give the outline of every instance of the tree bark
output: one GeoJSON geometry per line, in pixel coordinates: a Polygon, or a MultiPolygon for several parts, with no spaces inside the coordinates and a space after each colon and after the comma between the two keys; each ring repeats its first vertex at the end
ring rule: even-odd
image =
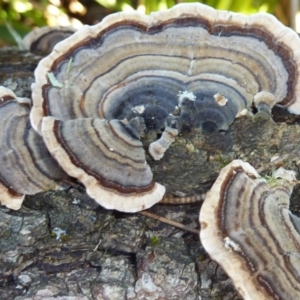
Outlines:
{"type": "MultiPolygon", "coordinates": [[[[231,282],[223,271],[208,256],[202,247],[197,235],[180,230],[138,214],[127,214],[103,209],[87,196],[82,188],[74,187],[66,191],[47,192],[32,196],[27,196],[23,206],[18,212],[0,207],[0,296],[4,299],[62,299],[199,299],[240,299],[231,282]]],[[[290,115],[284,109],[274,108],[273,113],[273,120],[264,118],[260,115],[246,116],[236,119],[227,132],[216,132],[209,134],[204,134],[197,129],[182,132],[168,150],[161,160],[155,162],[147,153],[147,160],[154,174],[154,180],[166,186],[168,195],[177,198],[205,193],[212,185],[222,167],[234,159],[238,158],[247,161],[264,174],[272,172],[271,157],[282,157],[281,164],[287,169],[298,171],[300,160],[300,136],[299,117],[290,115]]],[[[20,97],[30,97],[30,87],[34,79],[33,72],[41,56],[4,47],[0,52],[0,84],[11,89],[20,97]]],[[[189,205],[157,205],[149,210],[163,217],[170,218],[193,228],[199,228],[198,218],[201,202],[189,205]]],[[[299,214],[298,187],[292,197],[291,210],[299,214]]],[[[144,140],[145,150],[151,141],[144,140]]]]}

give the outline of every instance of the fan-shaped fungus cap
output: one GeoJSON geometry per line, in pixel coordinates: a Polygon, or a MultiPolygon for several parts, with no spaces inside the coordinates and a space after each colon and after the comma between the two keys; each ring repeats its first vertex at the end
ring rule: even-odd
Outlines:
{"type": "Polygon", "coordinates": [[[167,11],[152,13],[149,17],[136,12],[111,14],[97,25],[84,27],[67,39],[57,45],[52,53],[40,62],[35,72],[35,82],[32,86],[33,108],[31,114],[32,125],[40,131],[41,121],[44,116],[53,116],[64,121],[81,117],[99,117],[107,119],[126,119],[130,120],[142,111],[140,116],[145,119],[147,128],[164,126],[165,119],[177,104],[177,95],[181,90],[194,95],[200,127],[217,127],[221,124],[228,126],[243,109],[250,107],[256,94],[266,92],[273,95],[276,103],[287,107],[292,113],[300,113],[300,106],[297,101],[299,93],[300,40],[296,33],[282,24],[272,15],[261,13],[249,16],[225,11],[218,11],[199,3],[178,4],[167,11]],[[219,94],[224,101],[217,101],[215,96],[219,94]]]}
{"type": "Polygon", "coordinates": [[[146,161],[144,152],[139,136],[144,126],[142,119],[133,119],[130,123],[118,120],[113,120],[109,121],[101,119],[93,119],[89,118],[64,121],[55,120],[53,117],[44,117],[42,127],[42,134],[45,142],[50,152],[64,170],[71,176],[76,178],[85,185],[88,194],[93,198],[101,205],[108,209],[114,209],[126,212],[134,212],[146,209],[153,205],[161,200],[165,192],[164,186],[154,182],[152,173],[146,161]]]}
{"type": "Polygon", "coordinates": [[[50,53],[53,49],[56,44],[61,41],[65,39],[74,33],[76,29],[70,26],[55,26],[51,27],[46,25],[45,27],[37,28],[28,33],[23,39],[23,43],[26,48],[32,52],[37,52],[50,53]]]}
{"type": "Polygon", "coordinates": [[[19,209],[24,199],[24,194],[34,194],[44,190],[55,189],[63,178],[67,178],[67,176],[58,166],[47,150],[41,138],[32,128],[29,121],[30,99],[24,98],[19,98],[10,90],[0,86],[0,166],[0,203],[12,209],[19,209]]]}
{"type": "Polygon", "coordinates": [[[215,183],[207,195],[200,212],[200,219],[201,227],[200,236],[202,244],[212,259],[219,263],[225,271],[232,279],[234,284],[244,299],[258,299],[262,300],[277,299],[300,299],[300,219],[291,213],[289,209],[289,200],[294,184],[295,175],[293,171],[281,170],[276,174],[274,174],[269,187],[265,179],[260,178],[254,168],[247,163],[240,160],[235,160],[224,168],[221,172],[215,183]],[[277,177],[283,177],[280,181],[277,177]]]}

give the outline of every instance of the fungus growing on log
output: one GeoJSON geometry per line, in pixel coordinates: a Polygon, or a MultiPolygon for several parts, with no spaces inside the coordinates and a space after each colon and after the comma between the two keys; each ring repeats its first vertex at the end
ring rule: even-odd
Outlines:
{"type": "Polygon", "coordinates": [[[141,128],[144,129],[143,119],[139,118],[132,119],[129,123],[124,121],[83,118],[74,120],[62,121],[57,120],[52,117],[44,117],[42,125],[42,134],[45,142],[50,152],[64,170],[71,176],[76,178],[85,185],[87,193],[101,205],[108,209],[114,209],[126,212],[134,212],[146,209],[153,205],[161,200],[165,192],[164,186],[154,182],[152,172],[146,161],[145,154],[141,141],[139,140],[141,128]]]}
{"type": "Polygon", "coordinates": [[[31,104],[30,99],[24,98],[19,98],[10,90],[0,86],[0,167],[0,203],[12,209],[19,209],[24,199],[24,194],[35,194],[39,192],[58,188],[60,181],[68,177],[57,164],[51,156],[41,138],[30,125],[29,114],[31,104]]]}
{"type": "Polygon", "coordinates": [[[48,26],[35,29],[28,33],[23,39],[23,43],[26,48],[32,52],[37,52],[50,53],[53,49],[56,44],[61,41],[65,39],[74,33],[76,29],[70,26],[54,26],[52,27],[48,26]]]}
{"type": "Polygon", "coordinates": [[[272,179],[268,185],[265,179],[261,178],[252,166],[240,160],[235,160],[224,168],[211,189],[208,193],[200,211],[200,219],[201,227],[200,236],[202,244],[212,259],[219,263],[225,271],[232,279],[234,284],[244,299],[300,299],[300,218],[292,214],[289,208],[290,197],[295,183],[295,172],[281,169],[274,173],[272,179]]]}
{"type": "Polygon", "coordinates": [[[51,116],[64,121],[78,118],[131,119],[137,116],[144,117],[147,129],[162,130],[165,126],[166,117],[173,112],[180,91],[194,94],[195,100],[192,109],[193,125],[208,130],[218,129],[226,130],[240,112],[252,106],[254,97],[260,92],[259,102],[262,107],[264,93],[266,93],[266,105],[278,104],[287,107],[291,113],[300,113],[300,106],[296,99],[299,98],[299,88],[300,40],[296,33],[282,24],[272,15],[261,13],[248,16],[231,12],[215,10],[200,3],[178,4],[167,11],[152,13],[149,17],[136,12],[111,14],[98,24],[93,26],[85,26],[67,39],[56,45],[54,51],[40,62],[35,72],[35,82],[32,86],[33,109],[30,116],[33,127],[40,132],[42,117],[51,116]],[[274,99],[270,103],[270,93],[274,99]]]}

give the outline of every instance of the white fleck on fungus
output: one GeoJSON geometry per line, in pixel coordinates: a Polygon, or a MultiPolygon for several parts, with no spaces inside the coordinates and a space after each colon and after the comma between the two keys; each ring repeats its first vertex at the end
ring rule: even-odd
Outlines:
{"type": "Polygon", "coordinates": [[[217,103],[221,106],[223,106],[227,104],[228,100],[228,99],[221,94],[219,93],[218,93],[213,96],[217,103]]]}

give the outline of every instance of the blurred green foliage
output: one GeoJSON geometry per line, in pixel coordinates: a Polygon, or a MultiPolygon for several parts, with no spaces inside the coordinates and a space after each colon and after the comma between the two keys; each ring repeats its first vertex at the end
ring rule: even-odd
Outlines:
{"type": "MultiPolygon", "coordinates": [[[[50,23],[51,14],[56,16],[61,15],[67,18],[70,16],[84,23],[94,23],[100,19],[105,15],[112,12],[137,9],[142,12],[148,13],[169,8],[180,2],[196,2],[189,0],[100,0],[34,0],[30,1],[26,0],[0,0],[0,44],[11,44],[15,42],[7,28],[6,23],[10,23],[15,30],[22,36],[23,36],[35,27],[39,27],[47,25],[53,25],[53,19],[50,23]],[[96,8],[102,10],[97,19],[93,20],[90,16],[84,18],[83,14],[88,14],[89,10],[93,10],[96,8]],[[74,7],[83,9],[85,13],[74,13],[74,7]]],[[[280,1],[276,0],[245,0],[241,1],[227,0],[203,0],[205,1],[198,1],[218,9],[235,11],[249,14],[260,11],[273,13],[276,4],[280,1]]],[[[67,25],[65,24],[56,24],[59,25],[67,25]]]]}
{"type": "MultiPolygon", "coordinates": [[[[268,0],[270,1],[262,0],[245,0],[241,1],[231,0],[203,0],[205,1],[197,1],[205,4],[213,7],[217,9],[234,11],[248,14],[253,13],[260,11],[273,13],[275,6],[279,1],[277,0],[268,0]]],[[[148,15],[152,11],[157,11],[169,8],[181,2],[198,2],[196,1],[190,0],[177,1],[173,0],[160,0],[156,1],[154,0],[142,0],[138,1],[137,6],[132,4],[136,1],[126,0],[94,0],[105,7],[110,8],[117,8],[117,10],[123,10],[130,7],[137,9],[141,5],[145,6],[145,11],[148,15]]]]}
{"type": "Polygon", "coordinates": [[[49,2],[48,0],[33,1],[21,0],[0,0],[0,40],[3,43],[13,44],[15,42],[12,36],[9,32],[7,28],[6,23],[10,23],[15,30],[22,36],[29,32],[34,26],[38,26],[38,27],[47,25],[47,20],[44,15],[45,9],[49,2]]]}

